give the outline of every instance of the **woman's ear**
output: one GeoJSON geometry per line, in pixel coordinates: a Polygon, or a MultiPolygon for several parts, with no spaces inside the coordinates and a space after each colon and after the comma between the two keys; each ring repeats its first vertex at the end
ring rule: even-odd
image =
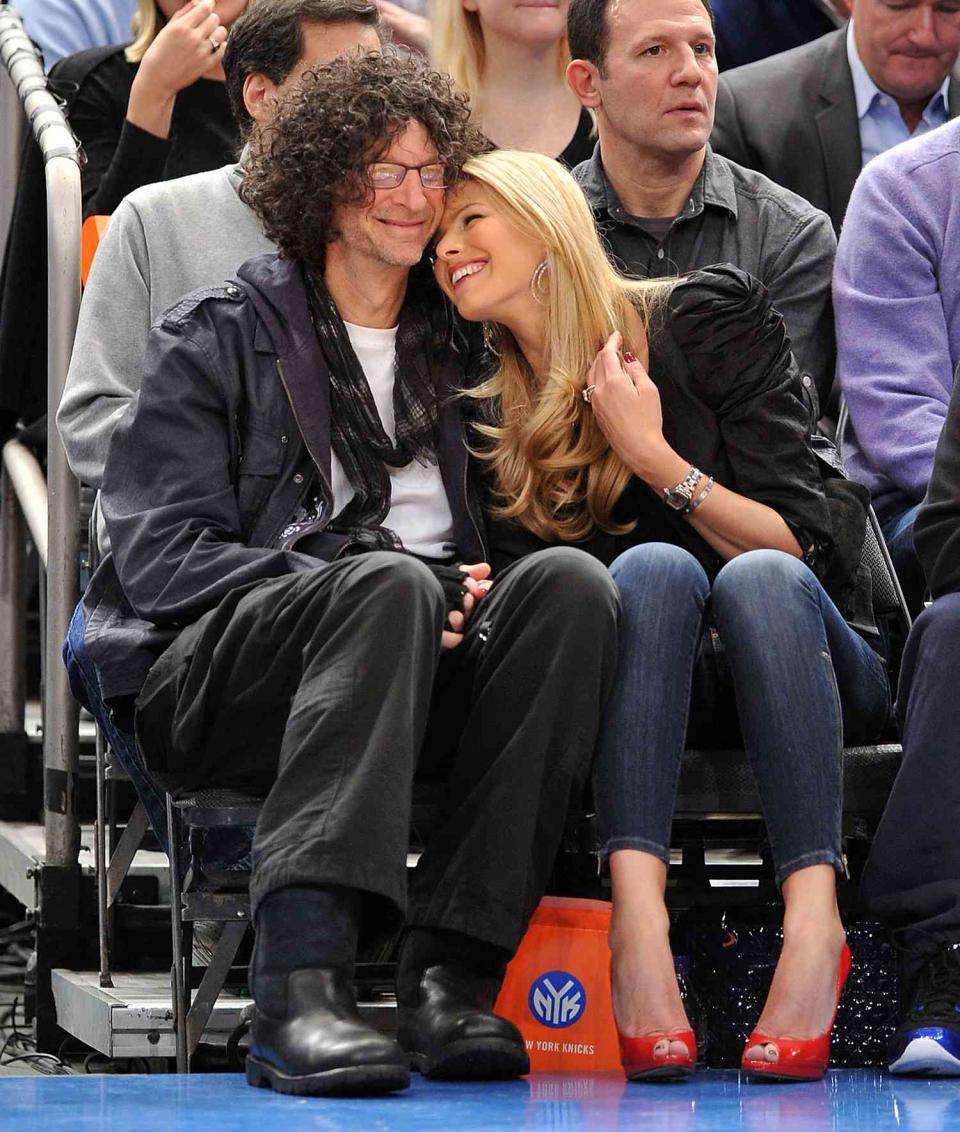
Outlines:
{"type": "Polygon", "coordinates": [[[602,105],[602,98],[598,87],[599,73],[597,67],[589,61],[580,59],[573,59],[566,68],[566,79],[573,92],[584,107],[591,109],[595,109],[602,105]]]}

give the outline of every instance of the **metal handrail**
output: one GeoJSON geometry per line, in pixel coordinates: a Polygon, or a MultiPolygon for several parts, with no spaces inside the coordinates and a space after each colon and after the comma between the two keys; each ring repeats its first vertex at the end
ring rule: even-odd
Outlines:
{"type": "MultiPolygon", "coordinates": [[[[78,708],[72,697],[60,652],[78,595],[79,527],[79,487],[69,469],[54,419],[62,395],[75,333],[80,297],[81,228],[81,185],[77,143],[59,104],[49,90],[41,62],[15,10],[3,6],[0,10],[0,60],[14,84],[28,124],[43,154],[45,172],[47,227],[48,374],[46,623],[44,645],[44,757],[45,861],[50,866],[76,866],[79,850],[79,826],[75,804],[78,757],[78,708]]],[[[7,478],[17,491],[6,458],[7,478]]],[[[31,503],[16,494],[25,510],[31,503]]]]}
{"type": "Polygon", "coordinates": [[[48,497],[46,480],[41,465],[32,451],[13,438],[5,443],[2,451],[3,467],[9,478],[41,563],[46,570],[48,558],[48,497]]]}

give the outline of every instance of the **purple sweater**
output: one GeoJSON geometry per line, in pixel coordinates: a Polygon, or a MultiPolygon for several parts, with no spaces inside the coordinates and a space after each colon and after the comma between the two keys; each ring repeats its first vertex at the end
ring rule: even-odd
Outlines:
{"type": "Polygon", "coordinates": [[[833,290],[838,342],[838,374],[851,418],[842,441],[849,475],[869,487],[876,503],[901,498],[905,508],[922,499],[932,472],[935,449],[945,418],[960,348],[960,118],[928,134],[894,147],[868,164],[857,181],[844,222],[836,261],[833,290]]]}

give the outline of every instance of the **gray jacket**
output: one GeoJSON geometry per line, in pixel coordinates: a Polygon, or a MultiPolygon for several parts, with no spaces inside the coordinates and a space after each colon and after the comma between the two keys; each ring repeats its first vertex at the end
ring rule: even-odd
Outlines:
{"type": "MultiPolygon", "coordinates": [[[[715,126],[711,141],[716,151],[741,164],[758,171],[802,196],[829,214],[839,233],[854,184],[863,164],[855,95],[846,46],[847,28],[841,28],[802,46],[723,73],[719,80],[715,126]]],[[[955,70],[948,89],[948,110],[951,118],[960,113],[960,70],[955,70]]]]}
{"type": "Polygon", "coordinates": [[[254,212],[238,198],[243,170],[237,165],[142,187],[125,198],[114,212],[98,248],[83,297],[65,390],[57,414],[57,424],[73,472],[82,482],[100,488],[111,433],[140,387],[147,338],[151,325],[180,298],[197,288],[217,285],[234,275],[242,262],[255,255],[276,249],[262,232],[254,212]]]}

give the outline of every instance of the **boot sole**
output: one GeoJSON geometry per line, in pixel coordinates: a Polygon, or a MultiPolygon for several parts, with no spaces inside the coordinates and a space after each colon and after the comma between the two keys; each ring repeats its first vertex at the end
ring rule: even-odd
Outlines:
{"type": "Polygon", "coordinates": [[[440,1079],[481,1080],[511,1079],[528,1074],[530,1070],[529,1058],[525,1050],[518,1047],[516,1043],[506,1039],[473,1039],[450,1043],[434,1056],[417,1052],[410,1052],[411,1067],[425,1077],[440,1079]]]}
{"type": "Polygon", "coordinates": [[[410,1083],[409,1069],[400,1065],[367,1065],[337,1068],[318,1073],[295,1076],[285,1074],[270,1064],[248,1055],[245,1064],[246,1079],[249,1085],[258,1088],[270,1088],[279,1093],[295,1095],[374,1095],[407,1089],[410,1083]]]}

